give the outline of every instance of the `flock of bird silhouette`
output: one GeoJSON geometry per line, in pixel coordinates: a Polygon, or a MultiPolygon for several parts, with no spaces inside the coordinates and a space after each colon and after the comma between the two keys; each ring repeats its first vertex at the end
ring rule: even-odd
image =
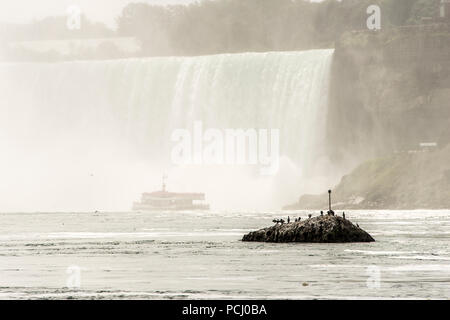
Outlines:
{"type": "MultiPolygon", "coordinates": [[[[327,211],[327,215],[334,216],[335,216],[335,212],[331,209],[331,190],[328,190],[329,198],[329,210],[327,211]]],[[[284,224],[286,220],[282,219],[274,219],[273,222],[277,224],[284,224]]],[[[301,217],[295,218],[294,222],[299,222],[301,221],[301,217]]],[[[289,215],[287,218],[287,223],[290,223],[291,220],[289,215]]],[[[345,212],[344,213],[343,211],[342,216],[344,220],[346,219],[345,212]]],[[[324,215],[324,211],[320,211],[320,215],[322,216],[324,215]]],[[[308,218],[309,220],[312,216],[312,214],[308,214],[308,218]]],[[[359,227],[359,226],[357,223],[357,227],[359,227]]]]}
{"type": "MultiPolygon", "coordinates": [[[[285,222],[290,223],[291,221],[290,216],[288,216],[286,221],[283,219],[274,219],[273,222],[277,224],[284,224],[285,222]]],[[[335,212],[332,210],[328,210],[330,211],[327,211],[327,215],[335,216],[335,212]]],[[[294,222],[300,222],[302,218],[300,217],[294,219],[294,222]]],[[[344,211],[342,214],[343,219],[345,220],[346,216],[344,211]]],[[[325,212],[321,211],[320,211],[320,215],[323,216],[325,212]]],[[[308,214],[308,218],[309,220],[312,216],[312,214],[308,214]]]]}

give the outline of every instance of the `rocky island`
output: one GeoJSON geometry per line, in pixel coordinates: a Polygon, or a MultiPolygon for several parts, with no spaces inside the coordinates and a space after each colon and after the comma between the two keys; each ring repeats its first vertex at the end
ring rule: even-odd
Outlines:
{"type": "Polygon", "coordinates": [[[365,231],[350,221],[338,216],[332,215],[321,215],[307,220],[288,223],[277,224],[273,226],[255,231],[245,235],[241,241],[271,242],[278,243],[298,242],[313,243],[334,243],[357,242],[374,242],[375,240],[365,231]]]}

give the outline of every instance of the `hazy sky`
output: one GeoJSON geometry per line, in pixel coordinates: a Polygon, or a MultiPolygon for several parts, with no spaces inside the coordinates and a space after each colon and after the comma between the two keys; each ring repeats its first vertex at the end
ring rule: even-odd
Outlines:
{"type": "Polygon", "coordinates": [[[93,20],[106,22],[110,26],[114,24],[114,19],[120,12],[125,5],[131,2],[143,2],[157,4],[189,3],[197,0],[37,0],[0,0],[0,22],[28,22],[35,18],[40,18],[51,15],[61,15],[65,14],[68,7],[72,5],[78,5],[89,19],[93,20]]]}
{"type": "MultiPolygon", "coordinates": [[[[202,0],[0,0],[0,22],[8,22],[19,23],[28,22],[36,18],[42,18],[46,16],[57,15],[62,15],[66,14],[67,8],[73,5],[78,5],[86,16],[91,20],[104,22],[110,26],[114,26],[114,20],[119,14],[124,6],[132,2],[144,2],[154,4],[184,4],[202,0]]],[[[315,2],[319,2],[323,0],[308,0],[315,2]]]]}

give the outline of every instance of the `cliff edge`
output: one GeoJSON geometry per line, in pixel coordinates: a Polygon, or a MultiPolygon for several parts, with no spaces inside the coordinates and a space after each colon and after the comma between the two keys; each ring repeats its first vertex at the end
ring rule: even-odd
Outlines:
{"type": "MultiPolygon", "coordinates": [[[[390,156],[367,161],[360,165],[350,173],[342,178],[339,184],[333,189],[334,201],[333,207],[337,209],[398,209],[402,210],[419,209],[450,209],[450,144],[444,148],[426,151],[420,150],[395,154],[390,156]]],[[[301,209],[311,210],[323,208],[328,206],[326,193],[321,195],[304,195],[299,198],[298,202],[285,207],[284,209],[296,210],[301,209]]]]}

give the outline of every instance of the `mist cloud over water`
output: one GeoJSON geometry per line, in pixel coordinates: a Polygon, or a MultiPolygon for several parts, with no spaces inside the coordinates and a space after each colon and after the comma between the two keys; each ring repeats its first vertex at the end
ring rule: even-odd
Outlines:
{"type": "Polygon", "coordinates": [[[1,151],[0,168],[3,181],[1,193],[7,195],[0,211],[128,210],[141,192],[159,189],[162,173],[168,173],[170,191],[205,192],[213,208],[228,209],[277,209],[296,198],[301,190],[319,191],[330,172],[323,169],[328,163],[323,146],[327,116],[327,103],[330,68],[333,50],[315,50],[302,52],[295,52],[230,54],[187,58],[175,57],[47,64],[2,64],[0,68],[1,82],[1,151]],[[221,129],[231,128],[280,129],[280,168],[276,176],[262,177],[257,166],[176,166],[171,161],[171,133],[178,128],[191,129],[195,121],[202,121],[206,127],[221,129]]]}

